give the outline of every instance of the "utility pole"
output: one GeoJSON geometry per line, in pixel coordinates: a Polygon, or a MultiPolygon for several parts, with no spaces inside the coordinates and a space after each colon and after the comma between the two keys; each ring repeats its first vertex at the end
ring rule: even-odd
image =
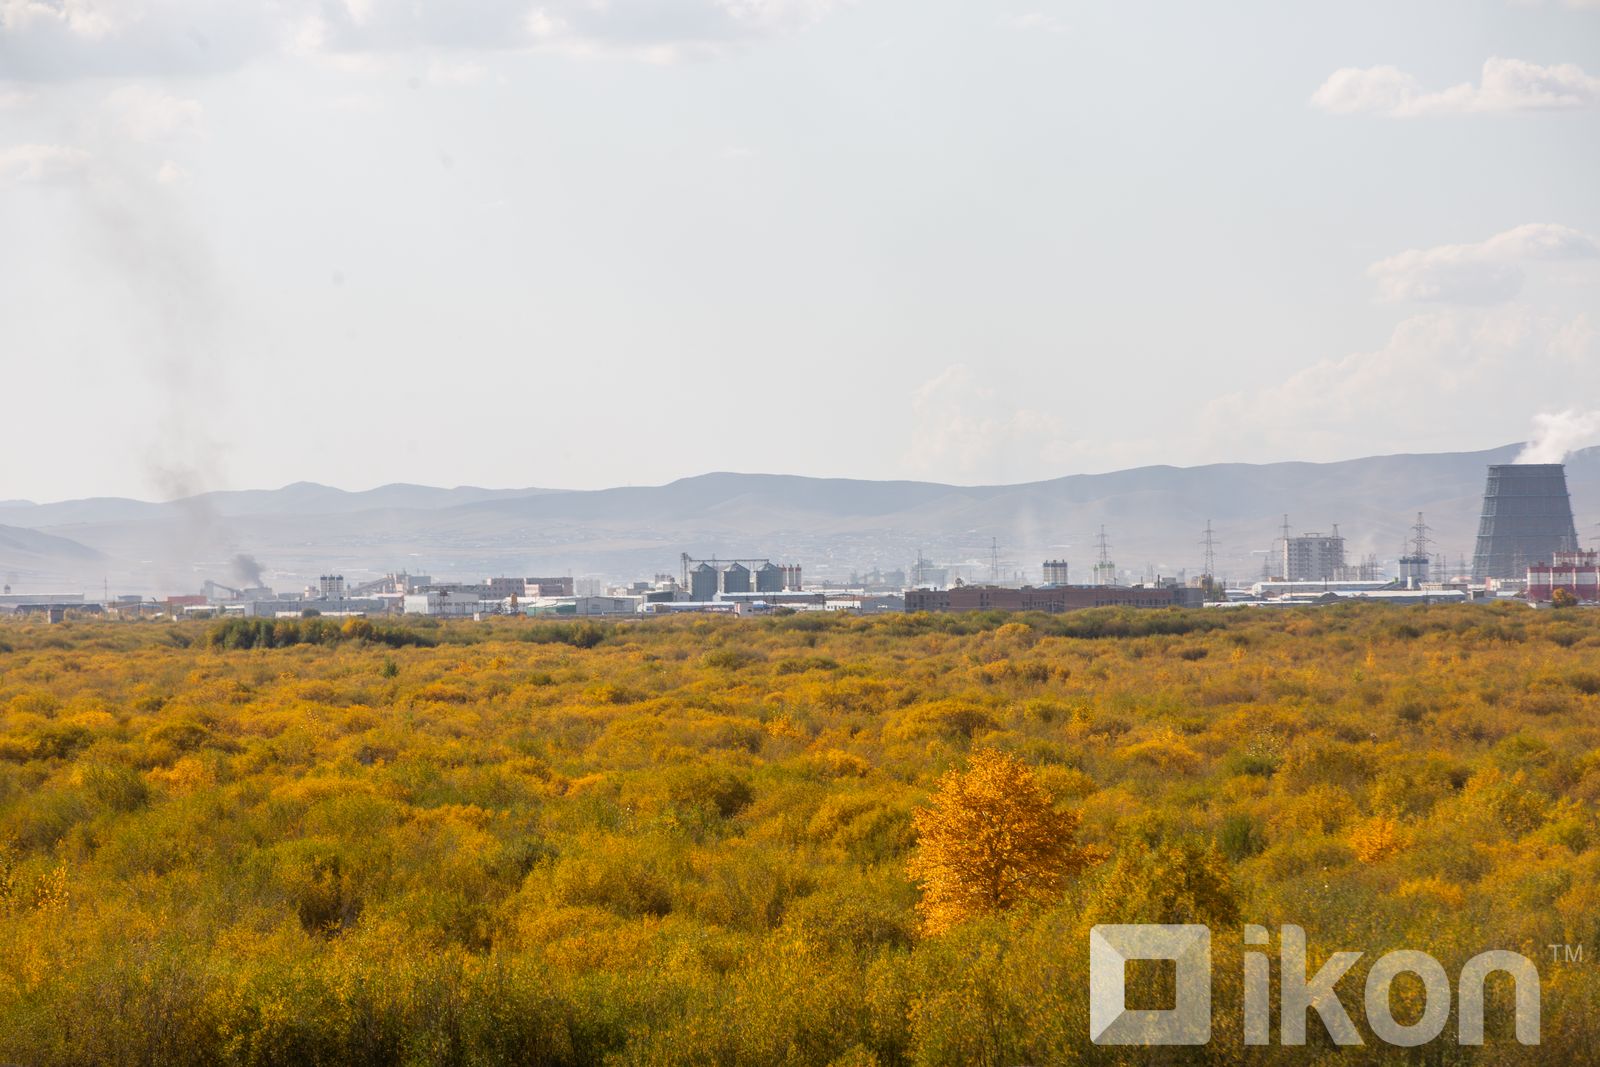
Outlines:
{"type": "Polygon", "coordinates": [[[1214,578],[1216,573],[1215,564],[1215,541],[1212,522],[1209,518],[1206,524],[1202,543],[1204,547],[1204,575],[1209,578],[1214,578]]]}

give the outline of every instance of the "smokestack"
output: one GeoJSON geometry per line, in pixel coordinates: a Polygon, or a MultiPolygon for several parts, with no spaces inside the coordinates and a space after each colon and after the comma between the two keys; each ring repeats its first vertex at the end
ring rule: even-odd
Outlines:
{"type": "Polygon", "coordinates": [[[1578,541],[1563,463],[1490,465],[1473,567],[1474,578],[1524,578],[1530,564],[1553,562],[1556,553],[1577,551],[1578,541]]]}

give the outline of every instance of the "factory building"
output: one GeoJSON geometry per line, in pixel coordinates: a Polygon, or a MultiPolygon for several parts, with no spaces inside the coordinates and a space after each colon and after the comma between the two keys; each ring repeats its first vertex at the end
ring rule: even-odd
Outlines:
{"type": "Polygon", "coordinates": [[[1343,536],[1309,533],[1304,535],[1283,538],[1282,577],[1289,582],[1331,580],[1340,576],[1345,566],[1345,549],[1343,536]]]}
{"type": "Polygon", "coordinates": [[[530,597],[562,597],[575,595],[574,580],[570,575],[565,577],[529,577],[524,579],[524,588],[521,594],[530,597]]]}
{"type": "Polygon", "coordinates": [[[685,552],[681,556],[682,574],[679,586],[687,592],[691,602],[711,602],[721,593],[738,594],[753,592],[771,593],[801,589],[801,567],[797,564],[778,564],[766,558],[716,559],[693,559],[685,552]]]}
{"type": "Polygon", "coordinates": [[[1125,607],[1152,608],[1202,606],[1204,591],[1175,586],[1123,587],[1101,586],[1005,587],[989,585],[961,585],[942,590],[920,589],[906,591],[905,611],[1037,611],[1055,613],[1098,607],[1125,607]]]}
{"type": "Polygon", "coordinates": [[[86,603],[79,599],[63,603],[49,603],[37,602],[14,605],[10,611],[17,616],[39,618],[50,624],[60,623],[74,615],[102,615],[106,609],[99,603],[86,603]]]}
{"type": "Polygon", "coordinates": [[[1578,603],[1600,603],[1600,554],[1595,551],[1577,551],[1556,554],[1552,563],[1536,563],[1527,570],[1527,597],[1530,602],[1548,603],[1553,601],[1557,592],[1563,590],[1578,603]]]}
{"type": "Polygon", "coordinates": [[[47,606],[74,607],[85,604],[84,594],[14,594],[9,592],[10,587],[6,585],[7,592],[0,595],[0,614],[18,613],[25,607],[47,606]]]}
{"type": "MultiPolygon", "coordinates": [[[[364,616],[388,613],[393,610],[394,598],[370,597],[346,597],[338,599],[316,600],[271,598],[242,600],[208,607],[221,609],[222,614],[262,618],[297,618],[312,615],[331,618],[364,616]]],[[[192,607],[185,607],[186,613],[199,609],[192,607]]]]}
{"type": "Polygon", "coordinates": [[[522,597],[526,595],[526,580],[522,578],[498,577],[492,577],[483,579],[481,594],[484,599],[502,600],[512,596],[522,597]]]}
{"type": "Polygon", "coordinates": [[[745,593],[723,593],[718,595],[717,602],[737,604],[742,607],[759,604],[769,608],[784,607],[821,607],[826,605],[828,598],[826,594],[820,591],[807,592],[778,590],[768,592],[760,591],[745,593]]]}
{"type": "Polygon", "coordinates": [[[1070,584],[1070,569],[1067,560],[1047,560],[1042,564],[1043,578],[1043,584],[1047,586],[1064,586],[1070,584]]]}
{"type": "Polygon", "coordinates": [[[599,595],[574,595],[566,597],[541,598],[525,602],[520,606],[523,613],[530,616],[584,617],[613,616],[634,616],[643,602],[640,597],[599,595]]]}
{"type": "Polygon", "coordinates": [[[1403,556],[1399,560],[1400,586],[1410,589],[1418,589],[1431,580],[1432,559],[1424,554],[1412,554],[1403,556]]]}
{"type": "Polygon", "coordinates": [[[471,591],[456,591],[435,588],[426,592],[406,595],[403,599],[404,613],[440,617],[470,618],[484,610],[484,601],[481,593],[475,588],[471,591]]]}
{"type": "Polygon", "coordinates": [[[1299,582],[1275,581],[1255,582],[1250,589],[1251,595],[1257,599],[1306,596],[1314,597],[1328,592],[1341,593],[1358,593],[1379,591],[1396,588],[1396,583],[1388,580],[1330,580],[1299,582]]]}
{"type": "Polygon", "coordinates": [[[1558,555],[1578,552],[1579,546],[1563,464],[1516,464],[1490,466],[1473,565],[1473,577],[1480,581],[1491,579],[1521,579],[1534,564],[1553,564],[1558,555]]]}

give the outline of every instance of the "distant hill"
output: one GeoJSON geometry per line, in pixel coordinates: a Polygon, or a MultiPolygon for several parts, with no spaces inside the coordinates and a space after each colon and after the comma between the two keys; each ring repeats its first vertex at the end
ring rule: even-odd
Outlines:
{"type": "Polygon", "coordinates": [[[0,579],[20,592],[26,587],[50,585],[52,591],[68,591],[59,585],[64,581],[73,583],[102,566],[104,559],[102,553],[70,539],[35,530],[0,524],[0,579]]]}
{"type": "MultiPolygon", "coordinates": [[[[1219,571],[1236,578],[1257,575],[1287,513],[1294,533],[1341,528],[1353,556],[1396,557],[1418,511],[1425,512],[1437,550],[1454,559],[1472,552],[1487,465],[1512,461],[1520,445],[1481,452],[1383,456],[1332,463],[1222,464],[1188,468],[1157,466],[1014,485],[966,486],[718,472],[657,486],[581,491],[392,485],[356,493],[304,482],[273,490],[211,493],[167,504],[109,498],[0,506],[0,522],[72,543],[91,556],[52,553],[75,563],[71,572],[137,591],[187,591],[209,578],[235,581],[234,557],[247,553],[263,566],[268,583],[287,590],[330,570],[355,578],[391,570],[459,577],[550,572],[623,578],[677,571],[679,553],[798,560],[810,575],[844,577],[856,570],[907,568],[919,550],[936,563],[970,561],[986,572],[993,547],[1007,576],[1018,569],[1036,580],[1042,558],[1066,558],[1085,579],[1095,555],[1094,536],[1105,525],[1114,561],[1132,576],[1199,568],[1201,534],[1208,518],[1217,532],[1219,571]]],[[[1600,448],[1571,456],[1567,471],[1580,527],[1590,536],[1600,521],[1600,448]]]]}

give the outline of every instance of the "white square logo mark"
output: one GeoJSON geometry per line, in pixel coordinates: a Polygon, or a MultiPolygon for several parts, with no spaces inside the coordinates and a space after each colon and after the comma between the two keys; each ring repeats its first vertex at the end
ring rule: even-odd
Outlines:
{"type": "Polygon", "coordinates": [[[1090,1037],[1095,1044],[1160,1046],[1203,1045],[1209,1042],[1211,1027],[1211,968],[1209,928],[1203,925],[1130,925],[1095,925],[1090,934],[1090,1037]],[[1126,1006],[1126,963],[1130,960],[1174,960],[1176,967],[1176,997],[1174,1007],[1168,1010],[1129,1010],[1126,1006]]]}

